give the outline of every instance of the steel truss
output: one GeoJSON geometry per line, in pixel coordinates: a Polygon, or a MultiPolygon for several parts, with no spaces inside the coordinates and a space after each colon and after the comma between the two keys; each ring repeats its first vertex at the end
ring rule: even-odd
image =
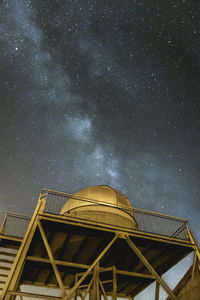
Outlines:
{"type": "MultiPolygon", "coordinates": [[[[103,299],[108,300],[108,296],[112,296],[112,300],[116,300],[118,296],[124,296],[117,293],[117,276],[121,274],[133,278],[138,277],[151,279],[156,281],[155,296],[155,300],[159,300],[159,289],[161,286],[172,300],[178,300],[177,297],[153,267],[134,243],[131,236],[127,233],[120,233],[116,231],[115,235],[107,244],[101,252],[90,265],[80,264],[72,262],[67,262],[63,260],[57,260],[55,259],[46,234],[42,224],[42,213],[45,206],[45,198],[40,198],[37,206],[30,223],[10,273],[7,281],[5,285],[0,299],[5,300],[14,300],[16,296],[25,297],[29,297],[41,299],[48,299],[77,300],[77,297],[81,297],[82,300],[89,294],[91,300],[98,300],[103,299]],[[26,261],[32,261],[46,263],[51,265],[57,281],[61,293],[60,297],[56,297],[38,294],[36,293],[25,293],[20,290],[20,281],[24,266],[26,261]],[[100,266],[101,261],[104,256],[111,248],[115,244],[118,239],[124,239],[129,246],[131,250],[139,259],[149,272],[149,274],[125,271],[116,268],[115,266],[107,268],[100,266]],[[48,258],[35,257],[28,255],[28,251],[37,228],[39,231],[48,256],[48,258]],[[59,269],[60,266],[67,266],[79,268],[80,272],[76,274],[74,284],[70,289],[64,285],[59,269]],[[101,274],[104,272],[112,272],[112,277],[106,281],[101,280],[101,274]],[[112,293],[106,293],[104,285],[108,283],[112,284],[112,293]],[[84,269],[84,272],[81,272],[84,269]]],[[[126,299],[134,299],[130,294],[126,299]]],[[[197,256],[199,259],[199,252],[197,256]]]]}

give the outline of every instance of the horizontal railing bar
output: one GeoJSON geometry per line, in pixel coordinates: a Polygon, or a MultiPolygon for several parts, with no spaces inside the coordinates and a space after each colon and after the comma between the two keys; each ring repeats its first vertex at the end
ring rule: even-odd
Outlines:
{"type": "MultiPolygon", "coordinates": [[[[63,192],[51,190],[52,189],[43,189],[40,195],[40,199],[44,199],[46,203],[43,213],[47,213],[52,214],[59,216],[62,207],[67,199],[73,199],[79,201],[76,208],[81,207],[81,202],[87,202],[88,206],[94,205],[95,206],[102,206],[114,208],[122,210],[131,216],[136,222],[137,226],[136,230],[139,232],[144,232],[152,234],[158,234],[162,236],[173,238],[173,239],[186,240],[188,239],[186,227],[188,220],[181,218],[164,214],[146,210],[142,209],[129,207],[105,202],[83,197],[81,197],[71,194],[63,192]]],[[[11,212],[7,212],[1,227],[2,229],[2,234],[5,234],[7,236],[18,236],[23,237],[31,217],[27,215],[16,213],[11,212]]]]}
{"type": "Polygon", "coordinates": [[[160,217],[164,217],[175,220],[186,222],[188,222],[188,220],[183,218],[178,217],[160,213],[142,209],[136,208],[130,208],[125,206],[121,206],[112,204],[102,201],[95,200],[90,198],[75,196],[75,195],[63,192],[56,191],[48,189],[44,189],[43,191],[48,191],[49,194],[57,196],[62,196],[68,198],[70,198],[69,197],[73,199],[78,200],[85,202],[89,202],[101,205],[122,209],[127,211],[136,212],[143,213],[160,217]]]}
{"type": "Polygon", "coordinates": [[[23,214],[12,212],[6,212],[6,215],[9,216],[14,216],[12,217],[27,219],[27,220],[32,218],[31,217],[31,216],[23,214]]]}
{"type": "Polygon", "coordinates": [[[159,217],[160,215],[161,219],[163,217],[167,219],[171,219],[184,222],[188,223],[188,220],[183,218],[178,217],[165,214],[160,213],[147,210],[137,208],[133,208],[134,212],[137,211],[137,212],[146,214],[151,215],[155,215],[159,217]]]}
{"type": "MultiPolygon", "coordinates": [[[[93,203],[98,205],[102,205],[116,208],[120,209],[121,207],[121,209],[133,212],[133,208],[129,208],[125,206],[114,205],[114,204],[109,203],[101,201],[95,200],[93,199],[80,197],[69,194],[71,196],[65,197],[68,198],[73,199],[85,202],[93,203]]],[[[58,196],[57,194],[53,194],[50,192],[49,194],[53,195],[58,196]]]]}
{"type": "MultiPolygon", "coordinates": [[[[128,207],[124,205],[118,205],[110,203],[89,198],[83,197],[63,192],[56,191],[48,189],[45,189],[41,192],[46,195],[46,204],[44,209],[44,213],[48,213],[60,216],[60,211],[67,200],[72,199],[77,200],[77,204],[75,201],[75,206],[71,209],[76,209],[83,206],[88,207],[92,205],[97,206],[101,206],[115,208],[123,211],[130,215],[136,222],[137,226],[136,230],[139,232],[149,233],[154,235],[158,234],[164,237],[168,237],[174,239],[184,240],[188,241],[188,237],[186,231],[186,226],[189,220],[177,217],[155,212],[137,208],[128,207]]],[[[100,223],[104,224],[103,222],[100,223]]]]}

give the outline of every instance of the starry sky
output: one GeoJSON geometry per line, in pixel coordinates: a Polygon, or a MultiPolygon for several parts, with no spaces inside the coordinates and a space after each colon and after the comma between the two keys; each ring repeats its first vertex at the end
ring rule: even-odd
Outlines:
{"type": "Polygon", "coordinates": [[[200,1],[168,1],[154,0],[148,1],[122,0],[109,1],[81,0],[2,0],[0,6],[0,162],[1,175],[0,186],[1,212],[8,210],[32,214],[41,188],[46,187],[72,193],[84,187],[92,185],[107,184],[124,192],[132,202],[133,206],[174,215],[189,219],[193,231],[200,240],[200,233],[197,223],[200,216],[200,188],[199,184],[200,168],[200,102],[199,98],[200,90],[199,76],[200,72],[200,28],[199,23],[200,1]]]}
{"type": "Polygon", "coordinates": [[[0,194],[1,219],[6,211],[15,211],[32,215],[41,188],[46,187],[71,193],[88,186],[106,184],[118,189],[126,194],[134,206],[189,219],[190,228],[200,242],[199,218],[200,214],[200,106],[200,27],[199,23],[200,0],[125,0],[121,1],[95,0],[1,0],[0,5],[0,194]]]}

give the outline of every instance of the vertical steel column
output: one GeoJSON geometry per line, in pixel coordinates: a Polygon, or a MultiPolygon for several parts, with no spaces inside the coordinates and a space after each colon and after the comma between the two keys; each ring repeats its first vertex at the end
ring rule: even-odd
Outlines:
{"type": "Polygon", "coordinates": [[[113,266],[113,289],[112,300],[116,300],[117,298],[117,279],[116,268],[117,267],[113,266]]]}
{"type": "Polygon", "coordinates": [[[95,284],[96,296],[96,300],[100,300],[100,294],[99,279],[100,281],[99,276],[99,262],[98,262],[94,269],[94,280],[95,284]]]}
{"type": "Polygon", "coordinates": [[[39,212],[43,210],[45,205],[45,199],[40,199],[39,197],[39,200],[35,210],[32,218],[25,234],[24,238],[18,251],[17,255],[13,264],[6,283],[2,292],[1,296],[1,300],[8,300],[12,297],[8,294],[9,289],[11,291],[15,291],[17,288],[19,280],[23,270],[23,267],[25,263],[27,252],[28,250],[34,234],[37,227],[38,216],[39,212]]]}
{"type": "Polygon", "coordinates": [[[196,255],[198,259],[198,266],[200,271],[200,250],[191,232],[188,227],[187,225],[186,227],[189,238],[191,242],[194,246],[194,248],[196,255]]]}
{"type": "MultiPolygon", "coordinates": [[[[76,273],[75,278],[75,286],[78,280],[78,275],[76,273]]],[[[77,293],[78,295],[77,291],[77,289],[74,296],[74,300],[77,300],[77,293]]]]}
{"type": "Polygon", "coordinates": [[[194,275],[196,267],[197,261],[197,257],[196,250],[194,254],[192,269],[191,280],[191,286],[192,286],[194,279],[194,275]]]}
{"type": "Polygon", "coordinates": [[[158,282],[159,281],[156,281],[155,292],[155,300],[159,300],[159,297],[160,285],[158,282]]]}
{"type": "Polygon", "coordinates": [[[94,268],[93,275],[94,281],[93,279],[93,284],[90,290],[89,296],[89,300],[100,300],[100,296],[99,281],[99,263],[97,263],[97,264],[94,268]]]}
{"type": "Polygon", "coordinates": [[[192,287],[193,289],[194,278],[195,272],[197,265],[197,253],[195,250],[194,254],[193,263],[191,273],[191,279],[189,285],[188,296],[190,300],[191,295],[192,287]]]}

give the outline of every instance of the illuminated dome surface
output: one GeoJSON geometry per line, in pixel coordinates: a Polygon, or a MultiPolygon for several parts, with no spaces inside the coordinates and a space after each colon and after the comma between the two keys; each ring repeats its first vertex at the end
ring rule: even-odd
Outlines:
{"type": "Polygon", "coordinates": [[[60,213],[62,215],[76,217],[84,219],[98,223],[103,223],[111,225],[127,227],[132,229],[136,228],[136,224],[134,219],[134,215],[132,210],[132,206],[130,202],[126,196],[117,190],[105,185],[95,186],[85,188],[74,194],[72,196],[65,204],[62,209],[60,213]]]}

